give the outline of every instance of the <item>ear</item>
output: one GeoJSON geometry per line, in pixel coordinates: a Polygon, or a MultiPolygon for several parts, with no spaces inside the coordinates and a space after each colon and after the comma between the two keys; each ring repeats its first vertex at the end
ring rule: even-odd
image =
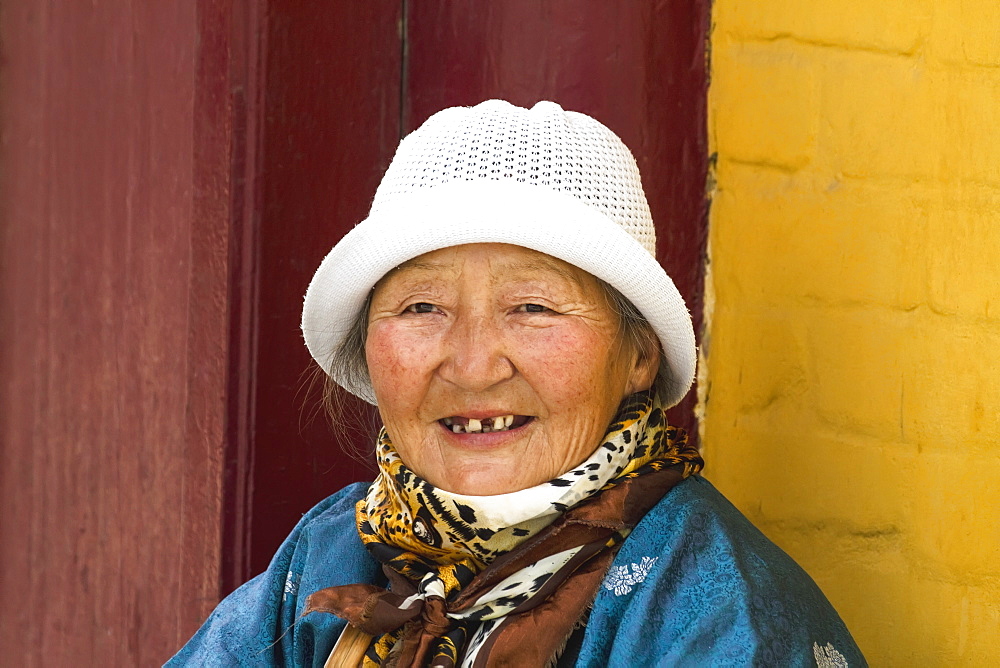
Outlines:
{"type": "Polygon", "coordinates": [[[644,342],[643,346],[635,350],[632,362],[632,369],[626,387],[626,396],[633,393],[650,389],[658,373],[661,353],[658,340],[654,339],[644,342]]]}

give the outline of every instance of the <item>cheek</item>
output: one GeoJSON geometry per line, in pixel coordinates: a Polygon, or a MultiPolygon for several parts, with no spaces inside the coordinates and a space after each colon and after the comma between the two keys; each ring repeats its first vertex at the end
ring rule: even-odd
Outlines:
{"type": "Polygon", "coordinates": [[[366,358],[373,387],[382,404],[382,399],[398,395],[402,389],[419,385],[428,365],[430,355],[427,337],[422,337],[390,323],[375,323],[369,329],[365,350],[366,358]]]}
{"type": "Polygon", "coordinates": [[[401,366],[396,346],[392,345],[389,338],[380,335],[380,328],[373,327],[369,332],[365,347],[366,359],[370,376],[374,389],[378,392],[386,379],[398,373],[401,366]]]}
{"type": "Polygon", "coordinates": [[[549,400],[561,404],[579,404],[591,401],[599,394],[613,372],[608,338],[586,328],[574,328],[561,331],[546,331],[521,345],[523,371],[533,377],[536,390],[548,394],[549,400]]]}

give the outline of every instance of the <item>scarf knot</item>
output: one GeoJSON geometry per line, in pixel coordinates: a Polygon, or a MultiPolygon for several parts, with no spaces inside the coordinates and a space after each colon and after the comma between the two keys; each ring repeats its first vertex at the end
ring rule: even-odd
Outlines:
{"type": "Polygon", "coordinates": [[[633,527],[672,486],[701,469],[702,460],[696,448],[689,445],[684,431],[667,425],[661,406],[651,392],[640,392],[624,400],[604,439],[588,459],[559,477],[530,489],[489,497],[464,496],[437,489],[404,466],[384,429],[377,444],[380,474],[356,509],[359,535],[374,558],[381,562],[391,584],[388,590],[368,585],[349,585],[321,590],[308,598],[305,614],[315,611],[332,612],[374,637],[363,660],[364,666],[452,666],[546,665],[556,656],[595,595],[619,547],[633,527]],[[435,540],[427,543],[427,528],[432,526],[435,540]]]}
{"type": "Polygon", "coordinates": [[[452,623],[446,614],[446,608],[444,600],[439,597],[434,596],[425,598],[422,603],[421,615],[423,631],[436,638],[441,637],[451,629],[452,623]]]}

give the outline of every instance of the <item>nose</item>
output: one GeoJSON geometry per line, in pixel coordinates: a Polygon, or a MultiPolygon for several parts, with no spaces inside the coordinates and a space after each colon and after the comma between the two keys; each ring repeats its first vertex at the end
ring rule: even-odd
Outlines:
{"type": "Polygon", "coordinates": [[[498,323],[485,312],[458,318],[449,329],[445,349],[446,353],[439,368],[439,374],[443,380],[464,391],[477,392],[484,391],[512,377],[516,370],[509,357],[504,335],[498,323]]]}

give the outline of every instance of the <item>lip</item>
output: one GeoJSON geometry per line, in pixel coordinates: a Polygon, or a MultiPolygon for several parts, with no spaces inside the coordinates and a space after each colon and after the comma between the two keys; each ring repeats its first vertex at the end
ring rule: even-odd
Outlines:
{"type": "Polygon", "coordinates": [[[522,413],[504,408],[499,409],[475,410],[460,410],[454,413],[447,415],[442,415],[440,419],[459,417],[483,420],[483,419],[512,414],[515,415],[524,415],[530,417],[535,417],[526,413],[522,413]]]}
{"type": "MultiPolygon", "coordinates": [[[[455,433],[439,421],[438,425],[448,442],[467,448],[486,449],[501,447],[509,443],[524,438],[536,421],[536,417],[529,416],[527,422],[519,426],[504,431],[468,433],[455,433]]],[[[483,417],[477,417],[475,413],[467,414],[462,413],[462,417],[481,419],[498,415],[496,414],[481,414],[483,417]]]]}

